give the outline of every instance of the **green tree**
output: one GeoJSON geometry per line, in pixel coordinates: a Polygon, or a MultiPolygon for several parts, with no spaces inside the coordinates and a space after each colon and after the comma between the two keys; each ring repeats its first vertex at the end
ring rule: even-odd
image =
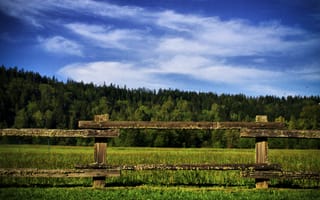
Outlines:
{"type": "Polygon", "coordinates": [[[53,112],[50,110],[46,110],[44,114],[44,127],[47,128],[53,128],[54,126],[53,112]]]}
{"type": "Polygon", "coordinates": [[[202,111],[203,119],[206,121],[217,121],[217,122],[222,120],[224,114],[221,108],[222,107],[217,104],[218,103],[213,103],[210,110],[204,110],[202,111]]]}
{"type": "Polygon", "coordinates": [[[41,114],[41,111],[37,110],[39,111],[36,111],[36,112],[32,114],[32,119],[34,122],[34,127],[41,128],[45,127],[44,126],[44,122],[45,122],[42,112],[41,114]]]}
{"type": "Polygon", "coordinates": [[[300,122],[301,128],[306,129],[315,129],[320,128],[320,106],[318,105],[308,105],[303,107],[301,112],[300,115],[300,122]]]}
{"type": "Polygon", "coordinates": [[[27,128],[28,126],[28,117],[26,112],[24,108],[20,110],[19,110],[15,117],[14,126],[16,128],[27,128]]]}
{"type": "Polygon", "coordinates": [[[297,121],[294,115],[291,115],[290,118],[288,126],[288,129],[293,130],[297,128],[297,121]]]}
{"type": "Polygon", "coordinates": [[[55,96],[54,88],[51,85],[47,84],[39,84],[40,98],[39,107],[41,111],[41,112],[45,112],[48,109],[52,109],[53,105],[53,101],[55,96]]]}
{"type": "Polygon", "coordinates": [[[171,118],[171,113],[174,108],[175,105],[173,100],[171,96],[169,96],[163,103],[161,106],[160,110],[154,114],[153,120],[158,121],[170,121],[172,117],[171,118]]]}
{"type": "Polygon", "coordinates": [[[172,117],[171,119],[175,121],[191,121],[192,117],[192,112],[191,114],[190,107],[188,101],[180,99],[179,101],[178,99],[176,106],[172,112],[172,117]]]}
{"type": "Polygon", "coordinates": [[[276,118],[275,121],[276,122],[286,123],[285,122],[285,118],[282,116],[280,116],[276,118]]]}
{"type": "Polygon", "coordinates": [[[110,109],[108,105],[109,103],[107,99],[108,98],[104,96],[99,99],[99,101],[95,104],[97,105],[93,105],[92,110],[92,114],[95,115],[102,114],[106,114],[110,112],[110,109]]]}
{"type": "Polygon", "coordinates": [[[147,106],[141,105],[135,110],[134,117],[135,120],[144,121],[149,121],[151,120],[151,116],[150,111],[147,106]]]}

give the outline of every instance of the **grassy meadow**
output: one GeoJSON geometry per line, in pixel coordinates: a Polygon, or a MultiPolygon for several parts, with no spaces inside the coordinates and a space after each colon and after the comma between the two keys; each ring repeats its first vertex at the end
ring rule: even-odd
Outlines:
{"type": "MultiPolygon", "coordinates": [[[[100,190],[91,189],[92,180],[88,178],[18,178],[0,177],[0,199],[17,199],[22,197],[26,199],[80,199],[90,199],[105,196],[101,199],[115,199],[120,196],[124,199],[192,199],[196,197],[202,199],[286,199],[302,199],[306,197],[310,199],[320,198],[320,182],[300,179],[296,180],[270,180],[271,189],[262,191],[254,189],[255,185],[254,179],[240,178],[240,171],[194,171],[121,171],[121,177],[110,178],[106,179],[107,188],[100,190]],[[275,189],[281,187],[287,189],[275,189]],[[62,198],[57,196],[62,194],[62,198]]],[[[255,154],[254,149],[226,149],[204,148],[118,148],[112,147],[107,149],[107,162],[112,165],[157,164],[207,164],[214,163],[218,164],[231,163],[254,163],[255,154]]],[[[26,145],[0,145],[0,168],[31,168],[54,169],[74,168],[75,164],[84,164],[93,163],[93,147],[48,146],[26,145]]],[[[320,172],[320,150],[302,150],[270,149],[269,154],[269,162],[274,163],[280,163],[285,171],[320,172]]]]}

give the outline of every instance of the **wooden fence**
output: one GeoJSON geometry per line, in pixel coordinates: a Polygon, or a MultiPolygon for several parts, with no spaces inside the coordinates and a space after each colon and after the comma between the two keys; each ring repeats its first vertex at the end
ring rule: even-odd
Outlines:
{"type": "Polygon", "coordinates": [[[283,172],[280,165],[276,164],[270,164],[268,161],[268,138],[315,138],[320,139],[320,130],[287,130],[283,123],[269,122],[266,116],[256,116],[256,122],[184,122],[142,121],[109,121],[108,115],[96,115],[93,121],[79,121],[78,127],[82,129],[72,130],[50,129],[0,129],[0,136],[65,137],[74,137],[95,138],[94,149],[94,164],[75,166],[75,169],[53,170],[23,168],[17,169],[0,169],[0,176],[27,177],[93,177],[93,187],[98,188],[104,187],[106,177],[113,176],[120,176],[120,170],[241,170],[242,177],[255,178],[256,182],[256,188],[268,188],[268,180],[271,178],[298,178],[303,177],[320,179],[320,175],[312,173],[283,172]],[[252,164],[217,164],[177,165],[166,165],[160,164],[127,166],[129,165],[115,166],[107,165],[106,158],[107,138],[117,137],[120,133],[119,129],[166,129],[197,130],[230,129],[236,129],[240,130],[240,137],[256,138],[256,163],[252,164]]]}

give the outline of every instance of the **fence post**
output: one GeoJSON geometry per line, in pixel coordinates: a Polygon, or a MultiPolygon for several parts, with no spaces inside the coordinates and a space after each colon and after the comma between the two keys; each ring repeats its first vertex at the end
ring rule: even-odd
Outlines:
{"type": "MultiPolygon", "coordinates": [[[[107,139],[105,138],[94,138],[95,141],[94,146],[94,157],[95,163],[97,163],[99,165],[105,165],[106,163],[106,155],[107,143],[107,139]]],[[[105,187],[105,183],[106,177],[104,176],[98,177],[93,177],[93,187],[96,188],[101,188],[105,187]]],[[[106,115],[95,115],[94,117],[94,121],[98,122],[102,121],[106,121],[110,119],[109,118],[108,114],[104,114],[106,115]]]]}
{"type": "MultiPolygon", "coordinates": [[[[264,138],[257,137],[259,138],[256,138],[255,148],[256,154],[256,163],[259,164],[267,164],[268,162],[268,138],[266,137],[262,137],[264,138]]],[[[268,179],[255,179],[256,187],[257,188],[268,188],[268,179]]],[[[256,122],[268,122],[267,116],[265,115],[257,115],[256,118],[256,122]]]]}

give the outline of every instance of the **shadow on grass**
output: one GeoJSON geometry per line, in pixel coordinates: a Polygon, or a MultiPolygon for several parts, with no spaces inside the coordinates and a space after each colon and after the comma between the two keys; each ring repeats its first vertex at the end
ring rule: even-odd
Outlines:
{"type": "Polygon", "coordinates": [[[314,184],[307,184],[309,185],[303,184],[305,185],[301,184],[297,184],[293,182],[295,181],[291,180],[282,180],[277,183],[270,186],[268,187],[272,188],[276,188],[293,189],[320,189],[320,182],[318,181],[314,182],[314,184]]]}
{"type": "MultiPolygon", "coordinates": [[[[227,183],[229,184],[213,184],[215,183],[210,184],[206,183],[206,184],[185,183],[163,184],[152,184],[141,181],[136,181],[120,182],[114,181],[116,182],[106,182],[105,188],[106,187],[136,187],[144,185],[157,186],[166,186],[166,187],[170,186],[177,187],[181,186],[196,187],[222,187],[229,188],[238,187],[255,188],[254,184],[245,185],[233,184],[227,183]]],[[[71,184],[65,183],[51,183],[53,184],[47,183],[20,183],[14,182],[16,183],[0,183],[0,188],[8,188],[12,187],[19,188],[48,188],[52,187],[57,188],[68,188],[81,187],[85,187],[89,188],[93,185],[89,183],[69,183],[71,184]]],[[[314,185],[306,186],[299,185],[294,183],[290,181],[282,181],[280,182],[275,184],[269,185],[269,188],[273,188],[294,189],[320,189],[320,184],[318,183],[314,185]]]]}

